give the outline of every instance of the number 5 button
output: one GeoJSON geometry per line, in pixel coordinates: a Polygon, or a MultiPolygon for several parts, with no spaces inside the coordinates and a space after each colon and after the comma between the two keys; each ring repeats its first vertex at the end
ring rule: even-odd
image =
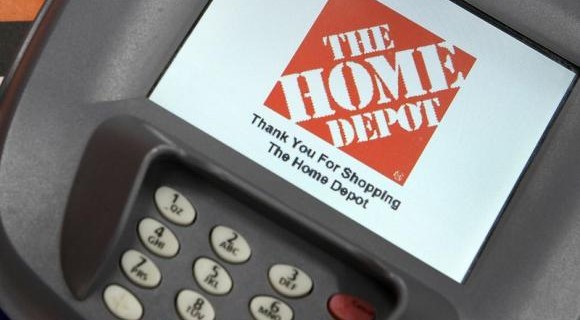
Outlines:
{"type": "Polygon", "coordinates": [[[232,278],[224,268],[216,262],[207,258],[200,258],[194,263],[193,270],[193,274],[196,281],[201,288],[207,292],[214,295],[223,295],[227,294],[232,290],[233,284],[232,278]]]}
{"type": "Polygon", "coordinates": [[[180,193],[174,189],[166,186],[161,186],[155,193],[155,199],[156,205],[160,213],[168,220],[178,225],[185,226],[192,224],[196,217],[196,211],[187,198],[186,198],[180,193]]]}

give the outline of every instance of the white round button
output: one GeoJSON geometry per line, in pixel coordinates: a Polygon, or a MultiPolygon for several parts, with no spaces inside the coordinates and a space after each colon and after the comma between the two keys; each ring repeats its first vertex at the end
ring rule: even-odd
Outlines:
{"type": "Polygon", "coordinates": [[[190,290],[182,290],[178,295],[176,301],[176,308],[179,315],[183,320],[215,320],[215,312],[210,302],[197,292],[190,290]]]}
{"type": "Polygon", "coordinates": [[[194,291],[190,290],[182,290],[177,296],[176,306],[178,315],[184,320],[215,320],[215,312],[210,302],[200,294],[194,291]]]}
{"type": "Polygon", "coordinates": [[[144,246],[150,251],[159,256],[168,258],[173,257],[178,253],[180,246],[177,238],[173,232],[160,222],[150,218],[145,218],[140,223],[138,227],[138,231],[140,239],[144,246]]]}
{"type": "Polygon", "coordinates": [[[303,297],[309,294],[313,287],[313,283],[311,277],[299,268],[289,265],[279,264],[271,267],[268,275],[270,283],[275,290],[280,294],[286,297],[293,298],[298,298],[303,297]]]}
{"type": "Polygon", "coordinates": [[[123,254],[121,261],[121,267],[126,276],[134,283],[145,288],[153,288],[159,285],[161,281],[161,274],[157,266],[146,256],[135,250],[129,250],[123,254]]]}
{"type": "Polygon", "coordinates": [[[135,296],[135,295],[130,292],[126,289],[118,285],[113,284],[108,286],[103,293],[103,297],[105,304],[111,313],[112,313],[118,318],[125,320],[139,320],[143,315],[143,306],[135,296]]]}
{"type": "Polygon", "coordinates": [[[294,315],[292,309],[285,303],[278,299],[272,297],[266,296],[259,296],[252,299],[250,303],[250,310],[252,315],[255,320],[270,320],[274,319],[279,320],[292,320],[294,315]]]}
{"type": "Polygon", "coordinates": [[[194,264],[193,271],[194,277],[199,286],[208,293],[215,295],[224,295],[230,292],[233,286],[233,282],[231,277],[227,271],[223,267],[213,260],[206,258],[199,258],[194,264]]]}
{"type": "Polygon", "coordinates": [[[236,231],[230,228],[223,226],[217,226],[212,230],[210,238],[212,247],[215,253],[223,260],[230,263],[242,263],[248,261],[251,255],[251,248],[245,238],[236,231]]]}
{"type": "Polygon", "coordinates": [[[155,194],[155,200],[157,208],[164,217],[173,223],[184,226],[192,224],[196,217],[196,212],[194,208],[187,198],[186,198],[180,193],[174,189],[163,185],[162,187],[158,188],[155,194]]]}

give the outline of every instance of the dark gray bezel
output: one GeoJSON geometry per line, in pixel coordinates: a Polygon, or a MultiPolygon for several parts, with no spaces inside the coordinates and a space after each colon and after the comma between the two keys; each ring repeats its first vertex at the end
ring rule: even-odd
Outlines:
{"type": "MultiPolygon", "coordinates": [[[[7,81],[2,97],[3,152],[0,167],[0,260],[0,306],[15,319],[29,319],[40,313],[66,319],[80,319],[74,308],[65,307],[76,303],[63,281],[59,260],[60,227],[74,178],[87,142],[95,129],[106,120],[119,115],[131,115],[149,122],[172,135],[188,141],[193,149],[258,186],[264,186],[273,197],[300,212],[316,211],[319,215],[310,218],[316,223],[325,224],[333,233],[376,253],[373,258],[401,276],[411,289],[409,309],[414,308],[414,301],[426,301],[426,296],[412,288],[431,288],[450,301],[462,319],[576,319],[580,313],[580,275],[577,268],[580,263],[580,253],[577,249],[580,242],[580,205],[577,201],[580,177],[580,89],[576,84],[517,189],[467,281],[461,286],[406,253],[375,236],[260,167],[143,99],[152,87],[193,23],[191,17],[199,14],[205,3],[197,1],[175,3],[169,0],[146,0],[102,2],[79,0],[68,2],[57,20],[57,7],[45,11],[46,19],[35,37],[29,41],[31,50],[22,55],[21,64],[7,81]]],[[[530,1],[506,0],[469,0],[470,3],[576,66],[580,65],[580,3],[575,0],[530,1]]],[[[59,6],[64,1],[52,0],[52,4],[59,6]]]]}

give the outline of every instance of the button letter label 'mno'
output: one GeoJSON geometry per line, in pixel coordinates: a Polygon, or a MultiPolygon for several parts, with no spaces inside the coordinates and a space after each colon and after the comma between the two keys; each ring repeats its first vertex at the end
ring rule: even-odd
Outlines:
{"type": "Polygon", "coordinates": [[[252,315],[255,320],[292,320],[294,315],[292,310],[287,304],[282,301],[272,297],[266,296],[257,296],[251,300],[250,305],[250,310],[252,315]]]}

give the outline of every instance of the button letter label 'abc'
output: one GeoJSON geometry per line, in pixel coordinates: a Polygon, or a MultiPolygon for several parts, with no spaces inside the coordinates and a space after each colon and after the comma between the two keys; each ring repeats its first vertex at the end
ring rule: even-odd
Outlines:
{"type": "Polygon", "coordinates": [[[216,226],[211,233],[211,242],[213,250],[219,257],[227,262],[236,264],[247,262],[251,255],[251,247],[242,235],[233,229],[223,226],[216,226]]]}

